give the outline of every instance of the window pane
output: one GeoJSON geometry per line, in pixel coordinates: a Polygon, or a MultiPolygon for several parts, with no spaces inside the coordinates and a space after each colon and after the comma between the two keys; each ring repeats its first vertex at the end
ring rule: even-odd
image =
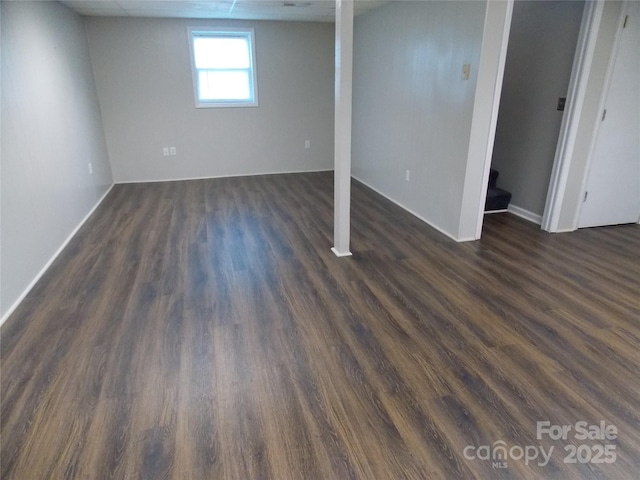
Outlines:
{"type": "Polygon", "coordinates": [[[250,91],[249,71],[212,71],[198,71],[199,79],[198,83],[199,89],[199,99],[203,101],[220,100],[242,100],[253,101],[250,91]]]}
{"type": "Polygon", "coordinates": [[[237,69],[250,67],[250,62],[248,38],[244,37],[204,37],[194,36],[194,52],[196,69],[237,69]]]}

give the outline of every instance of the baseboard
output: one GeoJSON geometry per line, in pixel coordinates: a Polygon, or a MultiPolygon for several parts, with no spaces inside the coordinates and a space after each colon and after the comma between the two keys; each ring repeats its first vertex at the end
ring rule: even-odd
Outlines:
{"type": "Polygon", "coordinates": [[[352,256],[352,253],[349,251],[341,253],[335,247],[331,247],[331,251],[335,254],[336,257],[345,257],[352,256]]]}
{"type": "Polygon", "coordinates": [[[428,225],[449,238],[457,242],[462,242],[473,241],[477,239],[471,238],[458,239],[454,236],[448,232],[430,222],[417,213],[395,200],[391,198],[366,182],[353,175],[352,174],[352,178],[356,180],[375,192],[393,203],[401,208],[419,219],[428,225]]]}
{"type": "Polygon", "coordinates": [[[4,314],[0,319],[0,327],[7,320],[20,304],[60,254],[79,230],[95,211],[113,188],[114,184],[111,185],[94,206],[80,222],[65,240],[40,271],[25,289],[18,298],[4,314]]]}
{"type": "Polygon", "coordinates": [[[525,209],[511,204],[508,207],[507,211],[512,214],[526,220],[534,223],[541,226],[542,220],[542,216],[529,211],[525,209]]]}
{"type": "Polygon", "coordinates": [[[504,213],[508,212],[508,209],[498,209],[500,210],[496,210],[484,211],[484,214],[489,214],[504,213]]]}
{"type": "Polygon", "coordinates": [[[115,184],[126,184],[149,183],[157,183],[170,182],[183,181],[204,180],[208,179],[231,178],[240,177],[257,176],[278,175],[304,173],[314,173],[334,171],[331,167],[330,169],[308,170],[287,171],[273,172],[262,172],[242,174],[219,175],[195,177],[174,178],[147,180],[137,180],[115,181],[115,184]]]}

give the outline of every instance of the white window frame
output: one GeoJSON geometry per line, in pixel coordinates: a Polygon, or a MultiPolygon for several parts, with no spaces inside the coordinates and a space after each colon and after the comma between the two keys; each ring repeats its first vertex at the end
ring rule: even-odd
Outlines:
{"type": "Polygon", "coordinates": [[[188,27],[188,39],[190,54],[195,104],[196,108],[214,108],[237,107],[255,107],[259,106],[258,99],[257,67],[256,63],[255,46],[255,32],[253,28],[235,28],[213,27],[188,27]],[[251,87],[253,91],[253,100],[246,101],[242,100],[230,100],[226,101],[220,100],[206,101],[200,100],[198,93],[198,71],[196,68],[194,50],[194,36],[211,36],[230,37],[235,36],[248,37],[250,52],[251,70],[250,80],[252,83],[251,87]]]}

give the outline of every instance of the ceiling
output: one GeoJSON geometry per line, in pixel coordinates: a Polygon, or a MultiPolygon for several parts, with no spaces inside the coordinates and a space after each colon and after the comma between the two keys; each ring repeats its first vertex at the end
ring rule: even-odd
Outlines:
{"type": "MultiPolygon", "coordinates": [[[[335,0],[178,0],[65,0],[61,2],[82,15],[91,16],[169,17],[176,18],[199,18],[301,21],[326,22],[333,22],[335,13],[335,0]]],[[[388,3],[390,1],[372,0],[355,0],[354,6],[356,15],[360,14],[388,3]]]]}

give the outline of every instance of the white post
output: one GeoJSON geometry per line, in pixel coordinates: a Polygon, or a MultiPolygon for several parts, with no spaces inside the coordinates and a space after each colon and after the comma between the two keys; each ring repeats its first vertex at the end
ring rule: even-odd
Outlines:
{"type": "Polygon", "coordinates": [[[350,256],[350,195],[351,173],[351,137],[352,115],[352,74],[353,52],[353,20],[354,4],[353,0],[336,0],[335,51],[335,147],[334,154],[335,167],[334,178],[334,246],[332,250],[336,256],[350,256]]]}

